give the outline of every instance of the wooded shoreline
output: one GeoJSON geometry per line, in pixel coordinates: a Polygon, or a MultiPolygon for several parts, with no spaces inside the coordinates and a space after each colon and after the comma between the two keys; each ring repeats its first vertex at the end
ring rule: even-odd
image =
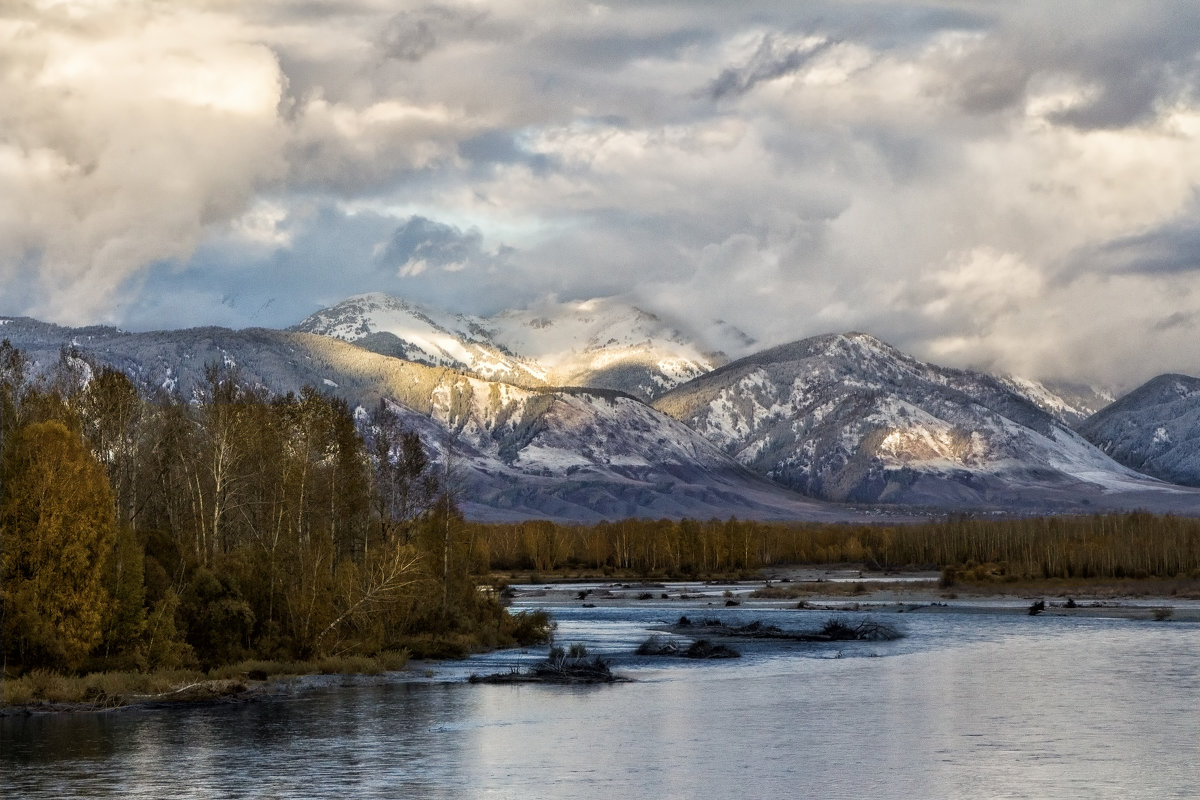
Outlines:
{"type": "Polygon", "coordinates": [[[986,585],[997,591],[1025,591],[1038,581],[1180,581],[1184,592],[1200,577],[1200,519],[1132,514],[1012,519],[945,518],[907,525],[861,525],[721,520],[632,519],[571,526],[542,520],[505,524],[471,523],[459,511],[463,488],[386,402],[373,410],[354,409],[313,389],[276,398],[242,382],[232,366],[210,364],[206,385],[187,399],[166,392],[143,397],[124,373],[90,364],[68,350],[48,378],[31,380],[22,354],[0,342],[0,621],[5,693],[30,699],[74,691],[104,704],[135,694],[153,694],[158,677],[180,673],[186,681],[241,679],[223,672],[244,663],[309,664],[299,671],[324,671],[330,659],[450,658],[492,648],[546,641],[550,622],[543,616],[510,614],[504,605],[504,585],[549,576],[625,576],[638,580],[702,580],[720,576],[753,576],[788,565],[858,563],[867,572],[919,568],[938,570],[940,588],[986,585]],[[93,679],[89,675],[152,676],[93,679]]]}

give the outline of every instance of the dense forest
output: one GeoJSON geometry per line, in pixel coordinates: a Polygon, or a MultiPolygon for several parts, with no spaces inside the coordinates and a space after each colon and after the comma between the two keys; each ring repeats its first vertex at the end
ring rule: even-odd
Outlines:
{"type": "Polygon", "coordinates": [[[584,526],[563,526],[544,521],[467,527],[475,544],[476,558],[495,571],[543,573],[582,571],[661,578],[689,578],[746,573],[777,565],[853,563],[876,569],[915,567],[953,569],[966,578],[1133,578],[1200,577],[1200,519],[1130,513],[1111,515],[983,519],[956,517],[909,525],[863,525],[761,522],[737,520],[627,520],[584,526]]]}
{"type": "Polygon", "coordinates": [[[49,376],[34,380],[22,355],[6,342],[0,345],[0,623],[6,676],[41,668],[66,671],[210,668],[252,658],[285,661],[407,650],[417,655],[461,655],[475,648],[535,641],[547,635],[546,619],[508,615],[493,592],[480,590],[498,574],[603,574],[668,579],[740,574],[782,564],[862,563],[869,568],[924,566],[948,570],[964,579],[1200,576],[1200,520],[1138,514],[993,520],[956,518],[902,526],[861,526],[716,520],[628,520],[575,527],[543,521],[488,525],[466,522],[458,511],[455,475],[436,465],[417,435],[403,428],[385,404],[367,412],[311,389],[277,398],[239,382],[236,369],[211,364],[203,386],[187,398],[165,391],[144,397],[126,375],[65,352],[49,376]]]}
{"type": "Polygon", "coordinates": [[[418,654],[464,654],[470,649],[544,636],[546,627],[506,613],[491,593],[479,591],[471,541],[456,506],[454,482],[438,471],[416,435],[400,427],[385,405],[359,417],[341,401],[307,389],[298,396],[270,397],[239,382],[236,370],[213,364],[203,388],[187,399],[166,392],[144,398],[125,374],[65,352],[50,377],[31,380],[22,354],[5,342],[0,348],[0,604],[6,674],[40,668],[63,670],[208,668],[249,658],[291,660],[405,649],[418,654]]]}

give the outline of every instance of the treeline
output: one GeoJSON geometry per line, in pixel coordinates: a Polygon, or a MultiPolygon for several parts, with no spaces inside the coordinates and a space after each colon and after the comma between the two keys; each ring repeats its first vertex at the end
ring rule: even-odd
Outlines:
{"type": "Polygon", "coordinates": [[[791,564],[864,563],[871,567],[888,568],[919,565],[960,570],[964,576],[1009,575],[1028,578],[1167,577],[1200,575],[1200,519],[1133,513],[1116,515],[1066,516],[994,520],[956,518],[916,525],[872,526],[756,522],[752,521],[630,520],[586,526],[567,526],[541,521],[477,527],[478,555],[496,572],[580,570],[664,577],[698,577],[757,570],[769,566],[791,564]]]}
{"type": "Polygon", "coordinates": [[[359,420],[343,402],[310,389],[276,398],[242,384],[234,370],[210,365],[205,385],[188,399],[165,392],[145,398],[124,374],[65,352],[50,377],[31,381],[21,353],[5,342],[0,347],[0,619],[6,671],[210,667],[249,658],[291,660],[331,655],[368,655],[405,646],[419,653],[453,653],[539,635],[535,624],[508,616],[494,599],[478,590],[475,575],[484,569],[455,502],[454,488],[437,470],[416,434],[404,429],[384,405],[359,420]]]}

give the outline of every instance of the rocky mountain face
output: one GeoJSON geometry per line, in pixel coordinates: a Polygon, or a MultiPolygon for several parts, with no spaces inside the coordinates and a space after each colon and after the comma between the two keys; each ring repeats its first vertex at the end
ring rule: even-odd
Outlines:
{"type": "Polygon", "coordinates": [[[863,333],[817,337],[768,350],[732,363],[659,397],[653,405],[696,430],[740,463],[782,485],[810,495],[837,501],[888,503],[945,508],[1071,509],[1089,505],[1106,506],[1128,493],[1171,491],[1110,460],[1066,425],[996,379],[979,373],[942,368],[918,361],[863,333]]]}
{"type": "Polygon", "coordinates": [[[1114,397],[1105,390],[1082,384],[1066,382],[1043,382],[1010,375],[997,377],[999,381],[1008,389],[1025,398],[1053,417],[1073,428],[1083,422],[1113,401],[1114,397]]]}
{"type": "Polygon", "coordinates": [[[1170,482],[1191,486],[1200,486],[1200,378],[1167,373],[1155,378],[1116,401],[1080,425],[1078,429],[1082,435],[1115,460],[1138,471],[1170,482]]]}
{"type": "Polygon", "coordinates": [[[661,318],[614,298],[568,303],[545,302],[524,310],[508,310],[488,318],[440,312],[382,294],[356,296],[308,317],[292,329],[340,338],[375,352],[433,366],[447,366],[485,378],[526,386],[578,386],[619,390],[646,400],[713,369],[725,360],[721,355],[705,353],[694,341],[661,318]]]}

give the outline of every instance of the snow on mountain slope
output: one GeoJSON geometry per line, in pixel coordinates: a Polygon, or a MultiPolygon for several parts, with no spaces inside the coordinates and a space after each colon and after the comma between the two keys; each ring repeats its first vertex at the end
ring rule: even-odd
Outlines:
{"type": "Polygon", "coordinates": [[[1046,383],[1017,376],[1008,375],[997,378],[1004,386],[1033,403],[1052,416],[1071,427],[1075,427],[1113,401],[1112,395],[1104,390],[1085,385],[1056,382],[1046,383]]]}
{"type": "Polygon", "coordinates": [[[616,298],[564,303],[546,301],[529,309],[504,311],[488,319],[437,311],[382,294],[356,296],[308,317],[293,329],[352,341],[372,351],[434,366],[447,366],[487,378],[528,386],[548,385],[617,389],[646,400],[724,363],[722,357],[704,353],[699,345],[660,318],[616,298]]]}
{"type": "Polygon", "coordinates": [[[319,334],[357,343],[374,352],[432,366],[445,366],[473,373],[485,378],[523,385],[541,385],[545,383],[545,371],[536,363],[513,354],[493,340],[483,321],[475,317],[432,310],[379,292],[350,298],[334,306],[311,315],[291,330],[319,334]]]}
{"type": "Polygon", "coordinates": [[[550,383],[615,389],[648,399],[707,372],[725,362],[722,356],[704,352],[694,337],[687,336],[661,318],[617,298],[602,298],[579,302],[545,302],[528,309],[506,311],[487,319],[494,338],[513,351],[522,353],[546,366],[550,383]]]}
{"type": "Polygon", "coordinates": [[[863,333],[816,337],[744,358],[656,399],[655,407],[688,424],[741,463],[785,486],[826,499],[970,508],[1022,508],[1067,509],[1090,503],[1104,504],[1106,494],[1173,491],[1112,461],[1058,421],[990,376],[924,364],[863,333]]]}
{"type": "Polygon", "coordinates": [[[1105,408],[1078,427],[1082,435],[1117,461],[1145,474],[1176,483],[1200,487],[1200,379],[1182,375],[1168,374],[1156,377],[1105,408]]]}

